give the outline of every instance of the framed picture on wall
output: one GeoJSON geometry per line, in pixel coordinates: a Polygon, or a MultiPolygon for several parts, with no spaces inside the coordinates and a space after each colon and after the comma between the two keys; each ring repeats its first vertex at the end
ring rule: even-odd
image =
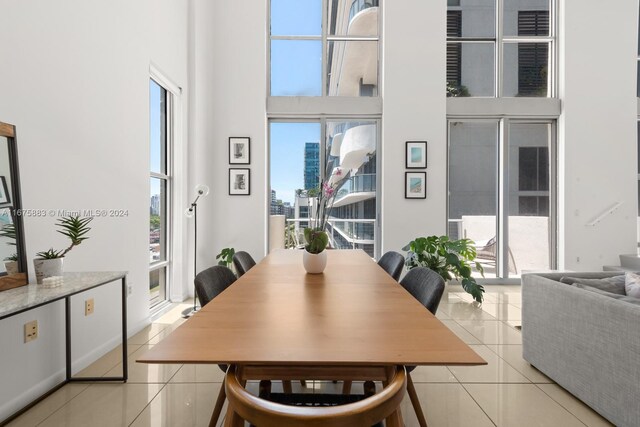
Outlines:
{"type": "Polygon", "coordinates": [[[250,164],[250,137],[229,137],[229,164],[250,164]]]}
{"type": "Polygon", "coordinates": [[[406,169],[422,169],[427,168],[427,141],[406,141],[406,169]]]}
{"type": "Polygon", "coordinates": [[[229,171],[229,195],[250,195],[250,169],[246,168],[240,168],[236,169],[230,168],[229,171]]]}
{"type": "Polygon", "coordinates": [[[0,205],[4,205],[12,203],[11,202],[10,193],[9,193],[7,184],[5,176],[0,176],[0,205]]]}
{"type": "Polygon", "coordinates": [[[426,172],[405,172],[405,199],[426,199],[426,172]]]}

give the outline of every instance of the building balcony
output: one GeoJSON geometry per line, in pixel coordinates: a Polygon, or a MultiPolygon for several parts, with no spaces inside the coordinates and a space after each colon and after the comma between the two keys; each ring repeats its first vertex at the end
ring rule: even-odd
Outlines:
{"type": "Polygon", "coordinates": [[[338,191],[333,207],[339,207],[367,200],[376,197],[376,174],[364,174],[353,176],[347,179],[338,191]]]}

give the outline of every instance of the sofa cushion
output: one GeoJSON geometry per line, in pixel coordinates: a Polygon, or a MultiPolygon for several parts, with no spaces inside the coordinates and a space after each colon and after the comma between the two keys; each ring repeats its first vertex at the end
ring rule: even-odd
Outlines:
{"type": "Polygon", "coordinates": [[[628,271],[625,275],[625,290],[627,296],[636,298],[640,298],[640,274],[633,273],[628,271]]]}
{"type": "Polygon", "coordinates": [[[561,278],[560,282],[567,284],[572,284],[577,283],[599,289],[608,292],[620,295],[626,295],[625,286],[625,275],[620,275],[607,278],[599,279],[590,279],[566,276],[561,278]]]}
{"type": "Polygon", "coordinates": [[[573,283],[572,286],[605,296],[615,299],[623,301],[636,305],[640,306],[640,299],[624,295],[609,292],[601,290],[601,289],[579,283],[573,283]]]}

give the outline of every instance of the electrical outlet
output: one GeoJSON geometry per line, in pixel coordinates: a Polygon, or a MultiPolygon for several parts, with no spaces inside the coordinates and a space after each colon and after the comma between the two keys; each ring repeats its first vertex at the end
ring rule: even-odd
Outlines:
{"type": "Polygon", "coordinates": [[[133,289],[131,284],[130,284],[127,286],[128,290],[128,295],[131,295],[133,293],[133,289]]]}
{"type": "Polygon", "coordinates": [[[94,299],[92,298],[85,301],[85,316],[88,316],[94,313],[94,299]]]}
{"type": "Polygon", "coordinates": [[[24,342],[26,343],[34,340],[38,338],[38,324],[37,319],[33,321],[29,322],[24,325],[24,342]]]}

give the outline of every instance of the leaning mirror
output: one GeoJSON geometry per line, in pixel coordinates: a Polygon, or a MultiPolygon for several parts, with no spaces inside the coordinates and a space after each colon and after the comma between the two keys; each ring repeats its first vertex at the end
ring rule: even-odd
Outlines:
{"type": "Polygon", "coordinates": [[[15,126],[0,121],[0,260],[0,291],[22,286],[28,284],[26,256],[24,241],[24,231],[21,212],[21,203],[15,126]]]}

